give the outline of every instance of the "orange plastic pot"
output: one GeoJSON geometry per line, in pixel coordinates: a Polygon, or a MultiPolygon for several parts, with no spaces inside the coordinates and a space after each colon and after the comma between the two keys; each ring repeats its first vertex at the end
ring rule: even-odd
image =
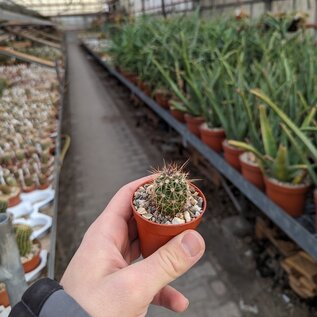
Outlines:
{"type": "Polygon", "coordinates": [[[215,151],[219,153],[223,151],[223,149],[222,144],[225,139],[225,133],[224,129],[220,128],[214,128],[212,129],[208,127],[206,123],[204,123],[199,127],[200,131],[200,135],[203,142],[215,151]]]}
{"type": "Polygon", "coordinates": [[[200,137],[200,128],[199,130],[200,125],[204,123],[205,121],[206,120],[202,117],[195,117],[190,115],[186,113],[185,116],[185,121],[188,128],[192,133],[199,137],[200,137]]]}
{"type": "Polygon", "coordinates": [[[266,193],[269,198],[279,206],[287,213],[291,216],[297,217],[303,214],[305,205],[306,197],[308,191],[310,186],[308,184],[304,184],[299,186],[292,186],[278,182],[273,179],[268,177],[264,177],[266,189],[266,193]]]}
{"type": "Polygon", "coordinates": [[[264,178],[263,173],[258,164],[251,162],[247,158],[248,153],[242,153],[239,158],[240,159],[241,169],[243,175],[248,181],[261,190],[264,190],[265,186],[264,178]]]}
{"type": "Polygon", "coordinates": [[[20,191],[14,196],[9,198],[8,201],[8,208],[13,207],[17,205],[21,202],[20,195],[21,191],[20,191]]]}
{"type": "Polygon", "coordinates": [[[0,291],[0,306],[8,307],[10,304],[9,297],[8,299],[8,294],[6,290],[7,289],[4,289],[0,291]]]}
{"type": "Polygon", "coordinates": [[[173,117],[180,122],[185,123],[185,116],[184,112],[182,112],[174,108],[170,108],[170,112],[173,117]]]}
{"type": "Polygon", "coordinates": [[[40,263],[40,257],[41,245],[39,241],[35,239],[33,243],[35,243],[39,245],[39,251],[29,260],[23,263],[23,268],[25,273],[27,273],[33,271],[40,263]]]}
{"type": "Polygon", "coordinates": [[[196,218],[190,222],[176,225],[172,224],[168,225],[155,223],[142,217],[136,210],[133,201],[134,197],[132,195],[131,203],[133,214],[137,224],[138,233],[140,244],[141,252],[144,258],[149,256],[162,246],[167,243],[171,239],[184,231],[191,229],[195,229],[200,223],[203,215],[206,209],[206,199],[204,195],[199,188],[191,183],[190,185],[195,188],[199,195],[203,200],[203,206],[201,214],[196,218]]]}
{"type": "Polygon", "coordinates": [[[44,190],[48,188],[50,184],[49,183],[45,183],[47,184],[39,185],[38,188],[40,190],[44,190]]]}
{"type": "Polygon", "coordinates": [[[169,98],[168,93],[167,93],[163,91],[157,91],[155,95],[155,99],[158,104],[162,107],[166,109],[169,109],[169,98]]]}
{"type": "Polygon", "coordinates": [[[222,144],[223,145],[224,153],[224,157],[227,162],[238,171],[241,171],[241,165],[239,157],[244,151],[240,149],[229,145],[227,141],[228,140],[224,140],[222,144]]]}
{"type": "Polygon", "coordinates": [[[35,190],[36,188],[35,184],[32,185],[27,187],[24,187],[23,189],[24,194],[25,193],[29,193],[35,190]]]}

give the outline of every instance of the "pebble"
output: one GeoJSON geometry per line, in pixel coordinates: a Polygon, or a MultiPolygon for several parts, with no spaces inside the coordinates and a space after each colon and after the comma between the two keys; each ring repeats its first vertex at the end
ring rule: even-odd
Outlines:
{"type": "Polygon", "coordinates": [[[142,215],[147,214],[147,212],[145,208],[141,207],[137,209],[137,212],[142,215]]]}
{"type": "Polygon", "coordinates": [[[144,213],[146,214],[142,214],[142,218],[143,217],[146,219],[150,220],[152,218],[152,214],[148,213],[144,213]]]}
{"type": "Polygon", "coordinates": [[[193,206],[190,210],[195,213],[198,212],[202,211],[201,210],[201,209],[198,205],[194,205],[196,206],[193,206]]]}
{"type": "Polygon", "coordinates": [[[198,203],[197,202],[193,197],[190,197],[189,201],[193,207],[194,206],[198,203]]]}
{"type": "Polygon", "coordinates": [[[147,194],[151,194],[153,189],[153,185],[151,185],[146,188],[146,192],[147,194]]]}
{"type": "Polygon", "coordinates": [[[164,222],[164,224],[171,224],[171,222],[167,220],[167,221],[164,222]]]}
{"type": "Polygon", "coordinates": [[[184,214],[183,213],[186,223],[187,223],[191,221],[191,217],[189,212],[187,211],[185,211],[184,214]]]}
{"type": "Polygon", "coordinates": [[[172,224],[184,224],[185,222],[185,220],[183,219],[177,218],[179,217],[174,217],[172,221],[172,224]]]}
{"type": "Polygon", "coordinates": [[[201,216],[200,215],[200,213],[198,211],[195,213],[195,217],[201,216]]]}
{"type": "Polygon", "coordinates": [[[202,197],[198,197],[197,202],[199,207],[202,208],[203,201],[202,197]]]}

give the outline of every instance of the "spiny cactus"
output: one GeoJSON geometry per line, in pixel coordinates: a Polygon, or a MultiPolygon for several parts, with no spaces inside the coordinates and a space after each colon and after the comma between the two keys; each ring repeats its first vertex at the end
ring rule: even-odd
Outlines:
{"type": "Polygon", "coordinates": [[[32,242],[30,238],[32,233],[32,229],[30,226],[22,224],[20,224],[15,226],[15,231],[16,239],[20,255],[21,257],[25,256],[32,251],[32,242]]]}
{"type": "Polygon", "coordinates": [[[11,189],[10,186],[9,186],[5,184],[0,184],[0,192],[1,192],[5,195],[9,195],[11,193],[11,189]]]}
{"type": "Polygon", "coordinates": [[[0,200],[0,213],[6,213],[6,211],[8,206],[7,201],[4,201],[0,200]]]}
{"type": "Polygon", "coordinates": [[[155,171],[159,175],[154,179],[153,184],[151,198],[160,213],[167,215],[174,216],[178,213],[183,211],[184,207],[190,196],[189,182],[187,178],[188,174],[182,171],[183,166],[179,167],[175,164],[171,164],[169,165],[165,165],[161,170],[155,171]]]}

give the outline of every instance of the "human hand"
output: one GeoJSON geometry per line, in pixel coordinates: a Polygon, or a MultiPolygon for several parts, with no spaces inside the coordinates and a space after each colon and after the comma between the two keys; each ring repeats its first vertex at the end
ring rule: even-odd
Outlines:
{"type": "Polygon", "coordinates": [[[151,179],[150,175],[126,185],[119,190],[102,213],[87,231],[79,248],[67,268],[62,278],[61,283],[67,293],[71,296],[93,317],[134,317],[145,316],[151,303],[163,306],[176,312],[181,312],[187,309],[189,301],[182,294],[168,284],[183,274],[201,258],[205,249],[204,239],[196,231],[190,230],[184,232],[174,238],[146,259],[130,264],[140,256],[140,251],[136,225],[130,205],[131,198],[136,189],[144,182],[151,179]]]}

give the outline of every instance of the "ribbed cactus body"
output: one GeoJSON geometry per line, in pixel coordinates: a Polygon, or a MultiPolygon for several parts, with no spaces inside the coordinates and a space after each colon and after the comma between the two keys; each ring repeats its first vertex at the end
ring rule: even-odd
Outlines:
{"type": "Polygon", "coordinates": [[[185,173],[175,165],[169,165],[164,167],[161,171],[158,171],[158,175],[153,182],[152,199],[160,213],[166,215],[174,216],[178,213],[184,211],[184,207],[187,201],[190,194],[189,187],[189,183],[187,179],[187,174],[185,173]]]}
{"type": "Polygon", "coordinates": [[[6,201],[1,201],[0,199],[0,213],[5,213],[7,209],[8,204],[7,203],[6,201]]]}
{"type": "Polygon", "coordinates": [[[26,225],[18,224],[15,228],[16,239],[18,247],[20,254],[20,256],[25,256],[32,251],[32,242],[30,238],[32,233],[32,229],[30,226],[26,225]]]}

